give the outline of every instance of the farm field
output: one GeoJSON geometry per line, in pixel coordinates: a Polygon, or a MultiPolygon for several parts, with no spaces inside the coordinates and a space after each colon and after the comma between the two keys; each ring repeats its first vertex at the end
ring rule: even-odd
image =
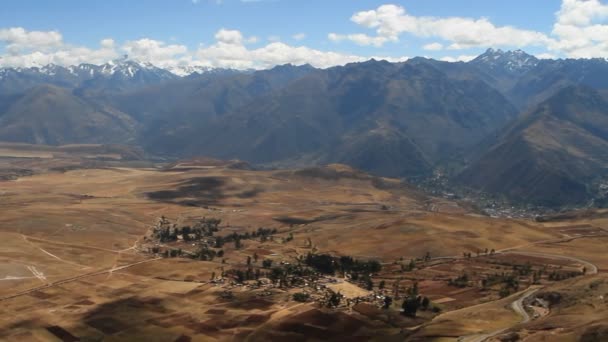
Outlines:
{"type": "Polygon", "coordinates": [[[513,332],[535,339],[550,333],[566,340],[580,336],[606,319],[605,299],[598,299],[605,286],[607,227],[603,213],[541,221],[490,218],[471,211],[458,203],[430,197],[394,179],[376,178],[342,165],[295,170],[253,170],[244,163],[199,159],[171,164],[137,163],[108,158],[106,152],[87,151],[87,157],[71,153],[47,157],[48,151],[27,150],[25,154],[12,145],[0,160],[3,169],[22,169],[22,173],[0,182],[0,329],[0,339],[9,341],[144,340],[166,341],[369,340],[489,340],[513,332]],[[314,256],[350,257],[363,261],[377,261],[382,269],[356,280],[351,271],[326,274],[287,275],[287,268],[306,264],[314,256]],[[577,302],[599,306],[595,321],[582,326],[573,315],[565,329],[551,328],[551,320],[588,311],[577,302]],[[535,313],[535,295],[560,292],[571,306],[535,313]],[[431,303],[412,318],[400,313],[401,303],[413,290],[431,303]],[[207,226],[216,219],[216,231],[204,230],[202,237],[183,232],[170,238],[161,236],[165,225],[171,235],[175,228],[207,226]],[[339,305],[330,305],[332,292],[341,296],[339,305]],[[596,298],[581,289],[595,284],[596,298]],[[529,323],[514,306],[519,306],[531,316],[529,323]],[[273,279],[273,267],[286,273],[273,279]],[[296,294],[307,294],[306,301],[294,300],[296,294]],[[383,309],[387,297],[393,299],[383,309]]]}

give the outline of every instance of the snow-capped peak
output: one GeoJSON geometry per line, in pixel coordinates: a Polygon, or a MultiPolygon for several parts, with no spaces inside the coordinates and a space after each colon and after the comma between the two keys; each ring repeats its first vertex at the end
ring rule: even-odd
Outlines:
{"type": "Polygon", "coordinates": [[[166,69],[177,76],[183,77],[191,75],[195,73],[202,74],[212,72],[217,69],[212,67],[199,65],[177,65],[179,66],[169,67],[166,69]]]}
{"type": "Polygon", "coordinates": [[[471,63],[483,66],[493,70],[500,69],[511,73],[524,72],[532,68],[538,64],[539,60],[535,57],[519,49],[512,51],[505,51],[498,49],[489,48],[482,54],[470,62],[471,63]]]}
{"type": "Polygon", "coordinates": [[[133,59],[129,59],[127,55],[125,55],[120,58],[109,61],[107,63],[100,66],[100,72],[105,75],[113,75],[117,73],[124,75],[122,76],[132,77],[140,70],[144,69],[149,70],[159,69],[155,67],[155,66],[148,62],[143,62],[133,59]]]}

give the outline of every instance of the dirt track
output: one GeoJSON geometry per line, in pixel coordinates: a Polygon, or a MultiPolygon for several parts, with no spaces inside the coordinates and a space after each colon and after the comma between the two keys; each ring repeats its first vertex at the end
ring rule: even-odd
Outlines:
{"type": "Polygon", "coordinates": [[[149,259],[125,265],[99,271],[84,274],[64,279],[43,285],[23,291],[13,294],[2,297],[0,297],[0,302],[4,301],[25,295],[30,293],[49,288],[67,283],[81,279],[85,278],[99,275],[112,273],[118,271],[141,264],[159,260],[163,258],[155,258],[153,259],[149,259]]]}
{"type": "MultiPolygon", "coordinates": [[[[598,270],[597,266],[587,261],[574,257],[541,253],[529,252],[521,252],[511,250],[499,253],[504,254],[516,254],[530,256],[542,257],[552,259],[568,260],[583,264],[587,269],[586,275],[590,275],[597,274],[598,270]]],[[[524,307],[523,302],[528,298],[535,294],[535,293],[542,288],[530,288],[521,296],[516,300],[511,303],[511,308],[523,318],[518,324],[523,324],[529,322],[531,319],[524,307]]],[[[483,342],[506,331],[513,327],[508,327],[481,335],[472,335],[459,338],[459,341],[466,342],[483,342]]]]}

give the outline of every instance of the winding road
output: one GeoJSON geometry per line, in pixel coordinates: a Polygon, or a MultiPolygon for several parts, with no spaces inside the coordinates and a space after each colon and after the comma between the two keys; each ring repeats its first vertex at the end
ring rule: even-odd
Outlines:
{"type": "MultiPolygon", "coordinates": [[[[511,307],[513,311],[520,315],[522,318],[518,324],[523,324],[528,322],[532,319],[525,309],[523,303],[529,298],[535,294],[540,288],[527,289],[523,294],[521,294],[516,300],[511,303],[511,307]]],[[[466,336],[459,338],[458,342],[483,342],[506,331],[512,327],[507,327],[489,333],[478,335],[479,334],[466,336]]]]}
{"type": "MultiPolygon", "coordinates": [[[[588,261],[578,258],[569,256],[532,252],[508,250],[506,251],[497,252],[497,254],[515,254],[528,256],[541,257],[550,259],[569,260],[583,265],[586,269],[586,275],[598,274],[598,269],[596,265],[588,261]]],[[[536,287],[527,289],[521,296],[511,303],[511,309],[515,312],[520,315],[522,319],[516,324],[524,324],[530,321],[531,319],[530,315],[526,311],[523,303],[543,287],[536,287]]],[[[513,327],[513,326],[504,328],[484,334],[479,334],[464,336],[458,339],[459,342],[483,342],[504,332],[513,327]]]]}

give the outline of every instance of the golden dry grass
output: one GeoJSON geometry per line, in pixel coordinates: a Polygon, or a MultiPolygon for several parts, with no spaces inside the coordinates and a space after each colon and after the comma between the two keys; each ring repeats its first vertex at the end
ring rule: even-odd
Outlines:
{"type": "MultiPolygon", "coordinates": [[[[355,314],[329,313],[315,309],[312,304],[299,304],[292,301],[289,292],[278,290],[267,297],[235,287],[236,300],[230,302],[220,299],[221,289],[207,283],[212,273],[219,274],[221,267],[238,267],[254,252],[276,261],[288,260],[312,250],[391,262],[401,257],[451,256],[486,248],[526,247],[532,243],[562,236],[559,231],[533,222],[487,218],[468,213],[456,204],[427,197],[392,180],[375,179],[339,165],[303,173],[287,171],[253,171],[234,169],[228,163],[170,169],[115,167],[79,169],[63,172],[45,172],[13,181],[0,182],[0,237],[3,247],[0,251],[0,297],[9,296],[34,287],[67,279],[72,280],[2,301],[0,312],[0,338],[16,340],[49,338],[46,327],[57,325],[74,335],[111,340],[136,340],[140,337],[174,340],[184,333],[194,340],[239,340],[249,336],[254,340],[291,340],[304,337],[307,322],[327,322],[326,326],[313,325],[312,336],[338,337],[342,330],[350,327],[363,336],[381,335],[386,338],[399,338],[397,329],[355,314]],[[112,272],[104,271],[150,258],[134,249],[161,214],[182,225],[205,216],[222,219],[222,231],[251,231],[260,227],[277,228],[280,236],[295,235],[290,243],[245,241],[245,249],[237,251],[226,246],[226,264],[179,259],[163,259],[112,272]],[[212,191],[185,191],[188,184],[208,183],[218,184],[212,191]],[[153,200],[149,195],[160,192],[163,196],[153,200]],[[116,332],[105,325],[116,326],[116,332]]],[[[487,317],[468,310],[445,318],[446,324],[431,324],[425,331],[435,334],[458,328],[462,334],[512,323],[513,316],[497,302],[487,306],[487,317]]]]}

